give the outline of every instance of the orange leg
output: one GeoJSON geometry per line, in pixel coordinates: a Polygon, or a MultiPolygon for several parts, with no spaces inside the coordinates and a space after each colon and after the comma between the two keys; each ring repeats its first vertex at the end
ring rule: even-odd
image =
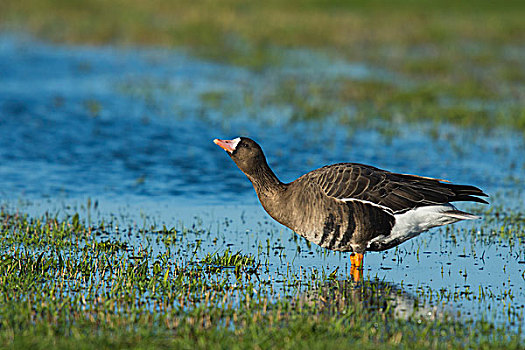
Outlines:
{"type": "Polygon", "coordinates": [[[351,274],[354,280],[354,281],[358,282],[361,280],[363,273],[363,261],[364,255],[360,253],[353,253],[350,255],[351,267],[351,274]]]}

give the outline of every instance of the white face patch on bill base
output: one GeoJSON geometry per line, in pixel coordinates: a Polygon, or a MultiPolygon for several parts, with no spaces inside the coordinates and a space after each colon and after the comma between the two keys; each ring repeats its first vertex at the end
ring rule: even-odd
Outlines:
{"type": "Polygon", "coordinates": [[[222,148],[226,151],[230,153],[233,153],[241,140],[240,136],[236,138],[231,140],[227,140],[215,139],[214,142],[216,144],[222,148]]]}
{"type": "Polygon", "coordinates": [[[238,137],[236,138],[232,140],[231,139],[232,145],[233,150],[235,150],[238,144],[241,140],[241,139],[242,138],[238,137]]]}

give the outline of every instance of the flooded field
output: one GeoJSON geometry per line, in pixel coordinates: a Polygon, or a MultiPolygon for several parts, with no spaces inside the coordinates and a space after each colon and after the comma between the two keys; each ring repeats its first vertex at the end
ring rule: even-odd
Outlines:
{"type": "MultiPolygon", "coordinates": [[[[233,292],[224,294],[221,308],[236,307],[251,300],[260,305],[289,299],[293,305],[316,305],[340,298],[367,306],[376,305],[362,293],[353,300],[344,290],[350,286],[349,255],[330,252],[311,244],[275,222],[263,211],[248,180],[213,142],[214,138],[252,137],[262,145],[271,167],[282,181],[291,181],[308,171],[327,164],[346,161],[369,164],[392,171],[436,177],[480,187],[490,195],[490,205],[460,203],[459,208],[481,215],[485,218],[430,231],[390,251],[365,255],[365,285],[393,305],[397,318],[488,322],[518,335],[524,331],[525,299],[525,140],[522,132],[503,128],[487,130],[421,123],[378,123],[373,129],[345,123],[354,112],[352,104],[325,119],[297,120],[297,107],[278,98],[283,86],[295,80],[299,91],[304,81],[335,85],[341,77],[363,80],[404,82],[392,71],[358,62],[345,62],[329,56],[297,50],[283,53],[282,65],[260,71],[207,62],[174,50],[52,45],[12,36],[1,36],[0,43],[0,203],[2,209],[2,269],[23,271],[11,261],[48,261],[50,270],[62,260],[95,259],[84,255],[88,246],[109,252],[108,263],[87,277],[59,290],[61,295],[94,300],[110,295],[125,279],[105,277],[104,269],[137,262],[165,284],[181,271],[215,287],[185,283],[188,300],[176,312],[206,305],[221,287],[233,292]],[[9,226],[18,214],[29,214],[29,222],[16,225],[49,238],[20,237],[9,226]],[[61,232],[54,240],[48,232],[61,232]],[[59,222],[66,223],[59,229],[52,229],[59,222]],[[82,287],[91,279],[92,289],[82,287]]],[[[156,297],[158,292],[146,281],[144,286],[129,289],[138,302],[135,311],[173,310],[180,297],[156,297]]],[[[42,287],[50,287],[58,283],[46,274],[42,287]]],[[[22,293],[13,297],[23,300],[32,298],[22,293]]]]}

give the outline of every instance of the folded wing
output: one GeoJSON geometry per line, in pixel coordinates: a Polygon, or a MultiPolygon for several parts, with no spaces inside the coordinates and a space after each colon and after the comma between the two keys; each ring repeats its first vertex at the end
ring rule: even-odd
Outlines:
{"type": "Polygon", "coordinates": [[[483,203],[488,203],[482,197],[487,196],[483,191],[476,187],[468,185],[456,185],[437,179],[413,175],[393,173],[370,166],[354,163],[341,163],[323,167],[306,174],[298,180],[316,182],[328,196],[343,200],[356,199],[370,202],[390,209],[395,213],[401,213],[417,207],[447,203],[457,201],[471,201],[483,203]]]}

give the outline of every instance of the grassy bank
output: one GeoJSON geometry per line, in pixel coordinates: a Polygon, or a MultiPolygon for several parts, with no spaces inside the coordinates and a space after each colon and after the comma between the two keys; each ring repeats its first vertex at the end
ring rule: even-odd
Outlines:
{"type": "Polygon", "coordinates": [[[369,281],[357,286],[351,281],[335,281],[332,276],[293,279],[275,282],[283,276],[259,277],[266,263],[253,256],[222,250],[196,260],[194,252],[199,248],[194,238],[208,233],[195,229],[172,229],[151,227],[147,229],[117,228],[111,223],[87,227],[77,214],[63,221],[49,216],[37,218],[2,211],[0,217],[0,348],[21,349],[74,348],[87,349],[125,347],[138,349],[163,347],[192,348],[284,348],[378,348],[449,348],[512,349],[521,347],[520,335],[495,326],[489,322],[465,323],[443,316],[430,319],[419,317],[399,318],[395,313],[396,298],[405,292],[381,282],[369,281]],[[150,247],[153,240],[165,248],[155,254],[150,247]],[[131,237],[138,238],[141,244],[133,247],[131,237]],[[301,284],[308,287],[302,291],[298,288],[301,284]],[[281,282],[285,290],[278,291],[281,282]]]}
{"type": "Polygon", "coordinates": [[[435,2],[430,0],[416,1],[405,0],[389,1],[343,1],[295,0],[283,2],[271,0],[263,2],[231,0],[217,2],[209,0],[200,1],[138,0],[105,2],[99,0],[77,1],[51,0],[5,0],[2,6],[2,19],[4,26],[21,27],[48,38],[67,42],[160,44],[165,45],[185,45],[204,50],[217,51],[222,55],[233,49],[236,56],[244,50],[264,50],[269,46],[335,48],[357,56],[375,46],[381,45],[405,47],[415,45],[437,45],[469,42],[500,45],[522,43],[524,4],[519,1],[509,1],[499,4],[487,0],[458,2],[450,1],[435,2]]]}

